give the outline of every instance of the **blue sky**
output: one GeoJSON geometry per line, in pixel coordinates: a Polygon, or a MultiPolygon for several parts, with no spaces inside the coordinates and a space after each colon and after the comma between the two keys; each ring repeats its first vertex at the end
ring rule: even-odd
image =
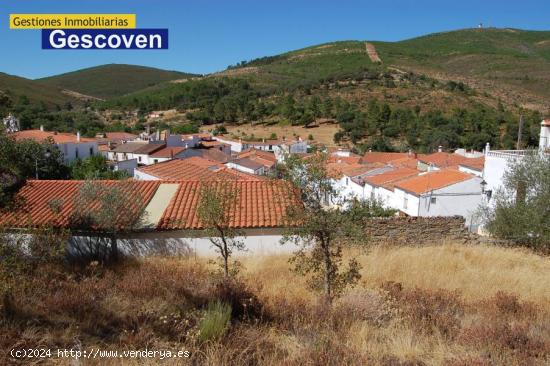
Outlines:
{"type": "Polygon", "coordinates": [[[0,72],[32,78],[41,77],[107,63],[128,63],[198,73],[207,73],[224,69],[229,64],[330,41],[351,39],[395,41],[435,32],[473,27],[482,22],[488,26],[507,27],[536,30],[550,30],[550,3],[546,0],[475,0],[450,1],[438,0],[372,0],[368,1],[336,0],[299,1],[279,0],[275,1],[183,0],[3,0],[0,19],[0,42],[3,51],[0,57],[0,72]],[[133,51],[125,50],[41,50],[39,30],[9,30],[9,13],[137,13],[137,26],[143,28],[168,28],[170,33],[170,50],[148,50],[133,51]]]}

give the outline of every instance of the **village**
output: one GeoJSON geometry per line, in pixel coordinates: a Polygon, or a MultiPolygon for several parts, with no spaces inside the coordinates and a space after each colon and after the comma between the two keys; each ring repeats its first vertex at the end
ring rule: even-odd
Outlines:
{"type": "MultiPolygon", "coordinates": [[[[233,214],[240,219],[232,225],[247,231],[245,245],[248,254],[255,253],[271,254],[291,252],[295,247],[279,245],[283,229],[283,202],[277,196],[281,183],[277,172],[290,155],[305,161],[317,154],[326,154],[326,169],[331,178],[336,197],[326,196],[324,204],[328,207],[337,204],[340,198],[379,201],[384,208],[394,210],[397,217],[462,217],[466,228],[473,233],[483,234],[483,224],[478,214],[481,204],[490,204],[492,195],[502,184],[503,176],[509,164],[529,154],[536,154],[535,150],[515,150],[505,151],[491,150],[489,143],[483,152],[460,149],[451,152],[440,149],[430,154],[418,154],[412,151],[397,153],[370,151],[361,156],[346,149],[311,146],[302,138],[248,141],[209,133],[186,134],[171,134],[169,130],[145,131],[138,135],[121,132],[110,132],[99,134],[93,138],[41,129],[19,131],[15,117],[9,116],[4,121],[5,129],[18,141],[29,139],[40,142],[50,138],[62,153],[66,163],[100,154],[106,158],[111,170],[126,172],[128,179],[120,182],[146,195],[147,225],[132,236],[132,240],[154,240],[164,247],[168,241],[175,253],[215,254],[208,240],[200,233],[201,225],[197,217],[197,191],[190,188],[207,182],[230,181],[236,184],[240,205],[233,214]]],[[[33,225],[52,225],[59,215],[46,209],[52,200],[69,201],[74,198],[79,181],[51,181],[29,180],[21,191],[26,207],[24,217],[19,213],[8,214],[3,220],[4,224],[29,222],[33,225]]],[[[550,119],[541,122],[539,150],[540,154],[547,154],[550,147],[550,119]]],[[[69,215],[69,209],[61,211],[64,215],[69,215]]]]}

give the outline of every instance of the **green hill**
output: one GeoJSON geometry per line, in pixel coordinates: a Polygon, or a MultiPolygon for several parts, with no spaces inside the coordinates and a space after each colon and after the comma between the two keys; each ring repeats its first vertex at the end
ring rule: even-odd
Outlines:
{"type": "Polygon", "coordinates": [[[14,102],[20,97],[24,95],[33,103],[38,103],[42,102],[49,106],[60,105],[72,99],[71,97],[62,93],[60,89],[56,87],[48,85],[43,85],[33,80],[28,79],[3,73],[0,73],[0,91],[4,94],[8,95],[14,102]]]}
{"type": "Polygon", "coordinates": [[[36,80],[44,85],[55,86],[53,87],[74,91],[83,94],[103,99],[107,99],[119,96],[165,82],[178,79],[183,79],[196,76],[196,75],[175,71],[170,71],[154,68],[134,65],[114,64],[108,64],[66,73],[36,80]]]}
{"type": "Polygon", "coordinates": [[[477,88],[491,93],[510,103],[516,103],[542,110],[549,108],[550,88],[548,88],[550,80],[550,31],[529,31],[514,29],[503,29],[489,28],[487,29],[468,29],[434,34],[398,42],[373,42],[385,65],[390,65],[440,78],[452,78],[463,81],[477,88]]]}

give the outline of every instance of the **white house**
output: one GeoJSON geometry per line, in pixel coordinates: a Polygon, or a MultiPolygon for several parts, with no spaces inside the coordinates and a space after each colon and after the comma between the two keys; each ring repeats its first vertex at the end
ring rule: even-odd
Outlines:
{"type": "Polygon", "coordinates": [[[501,187],[503,184],[503,178],[505,173],[511,165],[521,160],[526,156],[538,153],[540,154],[550,154],[550,120],[543,120],[541,123],[541,127],[538,152],[535,150],[491,150],[489,144],[486,145],[485,152],[485,163],[483,171],[483,178],[486,184],[485,190],[488,198],[490,198],[491,194],[501,187]]]}
{"type": "Polygon", "coordinates": [[[410,216],[430,217],[435,216],[451,216],[460,215],[466,219],[466,225],[473,225],[472,218],[482,202],[482,178],[452,169],[444,169],[423,174],[397,182],[394,188],[394,199],[398,204],[398,210],[410,216]]]}
{"type": "Polygon", "coordinates": [[[97,139],[89,138],[84,138],[80,136],[80,133],[75,134],[44,131],[43,126],[38,130],[24,130],[12,133],[11,135],[18,141],[28,139],[38,142],[42,142],[48,139],[51,139],[63,155],[65,162],[70,162],[79,159],[83,159],[99,153],[97,139]]]}
{"type": "MultiPolygon", "coordinates": [[[[133,255],[161,254],[192,254],[212,256],[216,253],[204,231],[197,213],[197,209],[203,184],[222,184],[218,182],[204,183],[197,180],[174,182],[126,180],[116,182],[123,190],[132,192],[140,198],[140,203],[145,213],[142,225],[118,240],[118,245],[122,252],[133,255]]],[[[255,255],[285,253],[293,251],[297,248],[291,244],[281,245],[280,241],[283,235],[284,215],[289,205],[299,204],[288,191],[289,185],[282,181],[255,180],[257,181],[235,181],[231,182],[239,196],[238,203],[233,208],[235,219],[230,222],[231,227],[241,229],[245,235],[241,237],[247,251],[234,253],[238,255],[255,255]]],[[[36,227],[45,226],[64,227],[73,213],[72,204],[83,181],[41,181],[29,180],[19,193],[26,205],[0,217],[0,225],[12,229],[25,229],[28,222],[36,227]],[[50,202],[55,201],[60,202],[60,209],[52,210],[50,202]]],[[[82,248],[83,236],[74,236],[69,243],[73,253],[82,248]]],[[[133,200],[129,204],[128,215],[132,212],[131,208],[137,203],[133,200]]],[[[97,184],[104,183],[98,180],[97,184]]]]}
{"type": "Polygon", "coordinates": [[[264,165],[248,157],[242,157],[244,158],[235,159],[230,161],[225,165],[231,168],[243,172],[256,175],[265,175],[265,170],[264,165]]]}

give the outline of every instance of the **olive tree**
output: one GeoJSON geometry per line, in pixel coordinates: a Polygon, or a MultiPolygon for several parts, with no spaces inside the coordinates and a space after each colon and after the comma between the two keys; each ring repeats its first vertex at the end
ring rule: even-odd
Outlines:
{"type": "Polygon", "coordinates": [[[226,278],[230,276],[229,262],[230,258],[235,250],[242,251],[246,249],[243,240],[240,238],[245,235],[243,231],[235,228],[231,225],[236,212],[238,195],[239,193],[234,184],[230,182],[203,182],[201,187],[199,203],[197,209],[197,213],[201,223],[203,226],[207,237],[221,257],[223,271],[226,278]]]}
{"type": "Polygon", "coordinates": [[[70,227],[73,235],[81,235],[81,240],[87,242],[83,247],[77,246],[81,251],[80,256],[103,262],[109,261],[116,262],[119,258],[118,240],[121,235],[143,227],[146,219],[145,208],[145,202],[139,190],[134,189],[136,182],[128,181],[115,182],[92,180],[88,180],[81,185],[73,201],[73,212],[70,218],[70,227]]]}
{"type": "Polygon", "coordinates": [[[550,250],[550,199],[550,156],[533,152],[522,159],[513,162],[505,173],[503,179],[503,186],[493,193],[490,204],[483,208],[486,229],[495,237],[511,241],[518,245],[525,246],[544,251],[550,250]]]}
{"type": "Polygon", "coordinates": [[[281,243],[294,243],[298,248],[291,260],[296,271],[303,275],[310,275],[310,284],[313,288],[322,290],[325,303],[329,305],[348,286],[354,285],[360,278],[360,264],[352,257],[346,264],[342,253],[345,246],[355,244],[367,244],[363,227],[364,219],[375,214],[386,216],[392,213],[382,209],[378,202],[358,201],[342,197],[334,185],[326,165],[327,155],[319,152],[305,160],[292,156],[286,157],[282,175],[295,186],[303,204],[288,206],[286,217],[286,231],[281,243]]]}

